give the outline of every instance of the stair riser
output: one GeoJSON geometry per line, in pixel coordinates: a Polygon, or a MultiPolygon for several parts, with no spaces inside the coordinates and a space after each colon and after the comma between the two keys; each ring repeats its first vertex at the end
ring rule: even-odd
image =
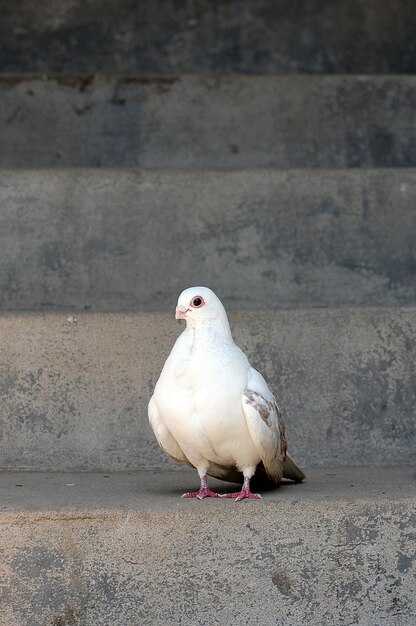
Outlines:
{"type": "Polygon", "coordinates": [[[414,503],[410,500],[397,503],[339,502],[329,506],[327,501],[306,505],[297,499],[283,508],[277,500],[270,503],[190,502],[186,510],[157,514],[116,511],[82,511],[58,515],[54,513],[3,515],[1,539],[4,547],[0,570],[3,580],[1,626],[33,626],[35,616],[36,624],[62,623],[105,626],[187,624],[211,624],[284,626],[343,626],[346,610],[352,623],[376,626],[384,622],[392,626],[412,626],[416,609],[414,589],[415,562],[413,558],[415,513],[414,503]]]}
{"type": "Polygon", "coordinates": [[[1,210],[0,221],[0,309],[36,310],[43,309],[144,310],[171,310],[182,288],[201,283],[214,287],[226,305],[243,308],[333,305],[416,304],[416,211],[416,170],[344,170],[340,171],[268,170],[230,171],[60,170],[0,170],[1,210]]]}
{"type": "Polygon", "coordinates": [[[0,25],[0,71],[25,72],[93,73],[97,72],[165,74],[180,73],[249,73],[253,74],[302,72],[337,73],[416,73],[416,20],[412,3],[407,0],[347,0],[286,0],[275,2],[268,0],[234,0],[200,3],[159,0],[136,5],[129,0],[107,2],[75,0],[70,6],[63,0],[45,6],[42,12],[29,0],[21,0],[4,8],[0,25]]]}
{"type": "Polygon", "coordinates": [[[416,166],[416,144],[412,130],[416,124],[416,77],[302,76],[240,77],[122,78],[66,77],[46,79],[27,78],[17,75],[0,79],[0,121],[4,125],[0,141],[0,166],[125,166],[174,167],[241,167],[264,166],[299,167],[416,166]]]}
{"type": "MultiPolygon", "coordinates": [[[[0,318],[1,344],[2,418],[0,453],[1,467],[36,469],[146,468],[166,466],[170,463],[159,449],[147,421],[147,405],[162,366],[181,328],[173,319],[173,313],[168,315],[79,314],[76,322],[68,321],[66,315],[4,315],[0,318]]],[[[349,309],[234,313],[231,318],[235,339],[266,378],[279,399],[286,415],[290,451],[300,464],[393,464],[413,462],[416,445],[414,423],[416,379],[416,309],[349,309]]]]}

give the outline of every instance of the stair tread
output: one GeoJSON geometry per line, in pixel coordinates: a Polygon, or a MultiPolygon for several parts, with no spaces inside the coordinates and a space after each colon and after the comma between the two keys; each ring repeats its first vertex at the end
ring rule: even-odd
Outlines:
{"type": "MultiPolygon", "coordinates": [[[[32,626],[34,615],[41,624],[81,623],[85,626],[124,626],[128,624],[150,624],[157,626],[172,624],[250,626],[254,624],[296,626],[302,624],[344,626],[346,605],[355,623],[377,626],[388,616],[388,626],[413,626],[415,606],[414,581],[414,522],[416,510],[414,467],[337,467],[307,469],[307,481],[302,484],[287,484],[263,495],[262,501],[181,500],[181,492],[198,486],[197,472],[185,471],[110,473],[106,479],[102,473],[0,473],[1,562],[2,598],[5,608],[0,618],[1,626],[32,626]]],[[[222,490],[234,488],[213,480],[212,485],[222,490]]]]}
{"type": "MultiPolygon", "coordinates": [[[[197,504],[200,508],[191,510],[204,514],[201,504],[179,498],[183,492],[199,488],[199,480],[196,471],[185,469],[167,470],[132,470],[128,472],[1,472],[0,497],[0,516],[7,514],[46,514],[67,516],[80,511],[90,511],[92,515],[110,514],[127,510],[145,513],[172,513],[176,515],[178,511],[188,511],[197,504]]],[[[285,482],[277,489],[262,492],[263,504],[277,507],[300,505],[304,511],[307,506],[326,507],[329,503],[344,506],[366,503],[397,502],[416,498],[415,466],[376,467],[372,466],[326,466],[305,469],[307,480],[301,484],[285,482]]],[[[235,485],[211,478],[209,482],[212,489],[224,493],[238,490],[235,485]]],[[[207,499],[210,515],[228,504],[216,499],[207,499]]]]}

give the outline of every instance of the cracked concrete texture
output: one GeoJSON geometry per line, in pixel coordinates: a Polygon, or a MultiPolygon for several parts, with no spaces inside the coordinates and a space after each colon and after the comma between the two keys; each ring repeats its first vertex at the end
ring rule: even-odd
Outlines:
{"type": "MultiPolygon", "coordinates": [[[[0,378],[1,384],[0,467],[12,469],[113,469],[166,467],[172,464],[160,450],[147,421],[147,404],[163,364],[183,326],[174,321],[173,314],[57,314],[4,314],[0,316],[1,342],[0,378]]],[[[396,464],[413,462],[416,449],[414,414],[416,383],[415,364],[416,308],[361,308],[234,312],[230,316],[235,340],[247,353],[253,365],[261,371],[278,397],[286,418],[289,451],[300,464],[396,464]]]]}
{"type": "MultiPolygon", "coordinates": [[[[366,625],[412,626],[416,608],[414,590],[415,562],[415,481],[412,468],[335,468],[308,469],[308,481],[301,485],[287,485],[265,494],[262,501],[238,503],[231,501],[206,500],[202,502],[180,500],[179,495],[197,479],[193,472],[135,472],[128,474],[39,474],[21,473],[3,474],[1,491],[2,509],[0,514],[2,559],[0,567],[2,609],[1,626],[47,626],[58,623],[83,626],[170,625],[257,624],[261,626],[323,626],[366,625]]],[[[224,485],[213,480],[214,487],[224,490],[224,485]]]]}
{"type": "Polygon", "coordinates": [[[3,128],[0,140],[0,166],[64,166],[124,166],[201,168],[213,167],[407,167],[416,165],[416,145],[410,129],[415,123],[416,77],[412,76],[183,76],[170,78],[57,76],[3,76],[0,81],[0,120],[3,128]]]}
{"type": "Polygon", "coordinates": [[[0,170],[0,192],[2,207],[0,218],[0,309],[25,310],[87,309],[98,310],[170,310],[184,286],[201,283],[210,285],[221,294],[227,306],[250,308],[333,305],[416,304],[416,211],[416,170],[278,170],[270,169],[193,171],[80,169],[0,170]]]}

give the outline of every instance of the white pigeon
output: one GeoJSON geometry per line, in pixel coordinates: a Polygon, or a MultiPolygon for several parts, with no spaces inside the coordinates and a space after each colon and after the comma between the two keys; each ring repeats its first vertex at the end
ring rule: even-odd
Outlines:
{"type": "Polygon", "coordinates": [[[219,298],[207,287],[193,287],[181,292],[176,309],[176,319],[186,319],[186,328],[177,340],[163,368],[148,407],[149,419],[157,440],[163,450],[175,461],[183,462],[197,469],[201,482],[199,491],[186,493],[181,497],[202,499],[206,497],[234,497],[237,501],[247,498],[260,498],[259,494],[250,492],[250,479],[255,475],[266,478],[269,484],[278,484],[283,477],[299,482],[305,478],[304,474],[287,455],[284,422],[276,401],[261,374],[251,366],[246,356],[233,341],[226,312],[219,298]],[[241,492],[221,496],[207,488],[207,475],[234,482],[243,482],[241,492]]]}

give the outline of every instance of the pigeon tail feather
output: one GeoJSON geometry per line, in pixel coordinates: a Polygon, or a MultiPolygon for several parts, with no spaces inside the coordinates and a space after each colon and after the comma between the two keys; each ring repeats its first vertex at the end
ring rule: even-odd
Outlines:
{"type": "Polygon", "coordinates": [[[283,477],[292,480],[296,482],[302,482],[306,477],[304,473],[288,455],[286,455],[286,458],[283,464],[283,477]]]}

